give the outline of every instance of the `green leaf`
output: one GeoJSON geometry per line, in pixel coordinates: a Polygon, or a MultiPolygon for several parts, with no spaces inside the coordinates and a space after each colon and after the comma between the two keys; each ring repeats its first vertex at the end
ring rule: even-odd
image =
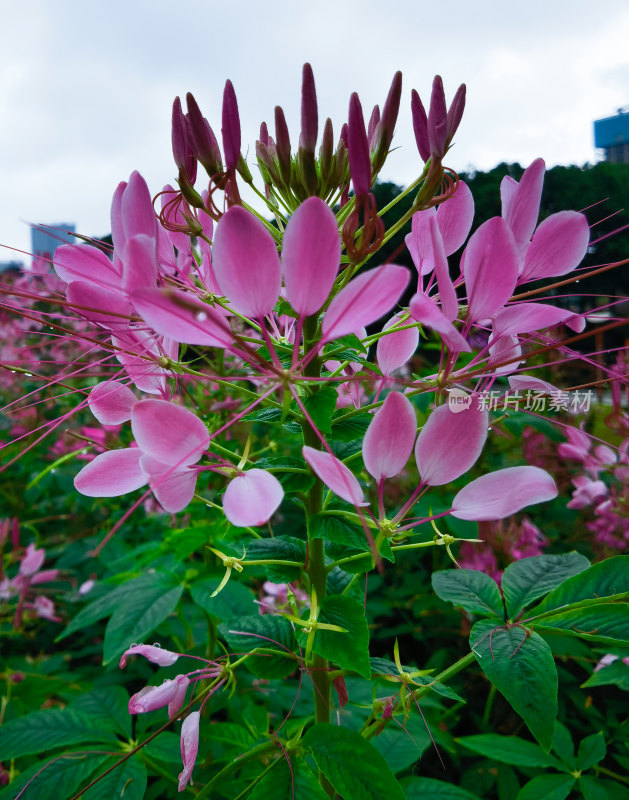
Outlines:
{"type": "Polygon", "coordinates": [[[232,577],[218,595],[212,597],[211,595],[218,586],[224,575],[204,579],[194,582],[190,587],[190,593],[194,602],[212,616],[222,621],[226,621],[250,614],[254,611],[254,597],[251,591],[241,582],[233,578],[233,572],[232,577]]]}
{"type": "Polygon", "coordinates": [[[629,666],[620,659],[611,664],[593,673],[589,679],[581,686],[584,688],[605,685],[615,685],[624,690],[629,692],[629,666]]]}
{"type": "Polygon", "coordinates": [[[370,548],[363,528],[340,514],[319,513],[312,516],[309,522],[309,533],[312,538],[321,539],[351,548],[368,552],[370,548]]]}
{"type": "Polygon", "coordinates": [[[522,626],[498,627],[490,620],[482,620],[475,624],[471,632],[470,643],[477,661],[490,681],[504,696],[514,709],[524,720],[532,734],[546,753],[550,750],[554,725],[557,714],[557,694],[558,686],[557,673],[550,648],[542,638],[534,632],[529,634],[522,626]]]}
{"type": "Polygon", "coordinates": [[[534,623],[536,630],[544,631],[548,629],[565,631],[569,634],[589,641],[612,645],[629,645],[629,603],[607,603],[601,602],[587,606],[576,606],[541,619],[538,623],[534,623]]]}
{"type": "Polygon", "coordinates": [[[131,717],[128,710],[129,695],[126,690],[119,686],[109,686],[98,688],[73,700],[69,707],[87,715],[95,721],[99,720],[127,739],[131,739],[131,717]]]}
{"type": "Polygon", "coordinates": [[[250,796],[250,800],[268,800],[272,798],[276,800],[329,800],[328,796],[304,761],[291,756],[290,768],[285,758],[280,757],[274,766],[256,785],[250,796]]]}
{"type": "Polygon", "coordinates": [[[547,611],[578,603],[584,605],[597,602],[602,598],[621,597],[629,597],[629,556],[616,556],[597,563],[586,570],[567,580],[551,592],[531,613],[538,615],[547,611]]]}
{"type": "Polygon", "coordinates": [[[404,729],[396,725],[389,725],[377,736],[373,739],[371,743],[385,759],[393,773],[397,774],[409,767],[420,759],[422,755],[432,744],[424,722],[418,714],[409,718],[404,729]]]}
{"type": "MultiPolygon", "coordinates": [[[[368,351],[362,343],[360,339],[354,334],[349,334],[335,340],[324,347],[323,354],[328,356],[336,350],[342,347],[349,349],[355,350],[365,355],[368,351]]],[[[335,360],[339,360],[337,356],[334,356],[335,360]]]]}
{"type": "Polygon", "coordinates": [[[574,744],[569,731],[558,719],[555,724],[551,749],[562,761],[572,771],[576,770],[576,758],[574,754],[574,744]]]}
{"type": "Polygon", "coordinates": [[[505,600],[509,620],[515,619],[523,608],[538,598],[548,593],[567,579],[588,569],[590,565],[588,560],[577,552],[558,555],[541,555],[515,561],[506,568],[502,577],[501,585],[505,600]]]}
{"type": "Polygon", "coordinates": [[[93,720],[86,714],[70,709],[47,709],[34,712],[14,719],[0,726],[0,752],[4,760],[37,753],[80,743],[105,742],[111,743],[116,741],[115,735],[97,720],[93,720]]]}
{"type": "Polygon", "coordinates": [[[504,620],[504,610],[500,591],[495,581],[483,572],[469,569],[451,569],[443,571],[437,571],[432,574],[432,585],[435,592],[441,599],[459,606],[472,613],[494,615],[504,620]]]}
{"type": "Polygon", "coordinates": [[[219,625],[218,631],[228,644],[230,651],[237,653],[246,653],[258,648],[272,649],[275,655],[258,655],[248,658],[245,662],[248,669],[255,675],[262,678],[281,678],[287,676],[298,667],[293,651],[295,644],[293,632],[290,622],[283,617],[268,614],[262,615],[257,614],[243,617],[219,625]]]}
{"type": "Polygon", "coordinates": [[[82,800],[123,800],[142,800],[146,791],[147,781],[146,767],[138,755],[134,755],[99,781],[82,795],[82,800]]]}
{"type": "Polygon", "coordinates": [[[88,754],[76,752],[67,754],[59,758],[50,759],[44,763],[40,761],[22,772],[7,786],[0,793],[0,800],[15,800],[19,796],[25,800],[68,800],[84,785],[88,782],[92,775],[104,765],[109,758],[100,754],[88,754]]]}
{"type": "MultiPolygon", "coordinates": [[[[306,559],[306,547],[303,541],[292,537],[284,536],[278,536],[273,538],[264,538],[248,540],[246,544],[246,560],[280,560],[293,561],[304,564],[306,559]]],[[[266,568],[269,579],[275,582],[292,582],[300,577],[300,568],[280,565],[271,565],[266,568]]]]}
{"type": "Polygon", "coordinates": [[[303,403],[306,410],[320,432],[327,434],[331,433],[332,425],[332,418],[336,408],[338,397],[337,391],[331,386],[325,386],[313,395],[303,398],[303,403]]]}
{"type": "Polygon", "coordinates": [[[491,759],[508,764],[525,767],[551,767],[557,769],[562,769],[563,765],[558,759],[545,753],[538,745],[514,736],[502,736],[495,734],[483,734],[457,738],[456,741],[472,751],[491,759]]]}
{"type": "Polygon", "coordinates": [[[575,783],[575,778],[570,775],[562,775],[553,774],[549,775],[541,775],[528,782],[520,791],[517,796],[516,800],[565,800],[568,796],[575,783]]]}
{"type": "Polygon", "coordinates": [[[227,747],[235,747],[241,750],[245,750],[251,747],[256,741],[252,734],[247,729],[240,725],[234,723],[224,722],[217,722],[205,727],[205,731],[209,739],[213,742],[217,742],[227,747]]]}
{"type": "Polygon", "coordinates": [[[585,800],[609,800],[610,797],[604,786],[602,786],[598,780],[588,776],[581,776],[579,779],[578,785],[585,800]]]}
{"type": "Polygon", "coordinates": [[[142,748],[142,752],[155,760],[175,764],[181,766],[180,736],[174,733],[168,731],[164,731],[149,742],[142,748]]]}
{"type": "Polygon", "coordinates": [[[116,608],[106,627],[103,649],[103,664],[107,664],[118,658],[133,642],[140,642],[174,611],[183,591],[183,584],[175,586],[170,581],[158,583],[129,598],[116,608]]]}
{"type": "MultiPolygon", "coordinates": [[[[372,414],[366,413],[357,414],[345,419],[341,419],[337,421],[333,419],[331,438],[341,442],[351,442],[357,440],[362,440],[372,418],[372,414]]],[[[340,412],[341,416],[348,412],[340,412]]]]}
{"type": "Polygon", "coordinates": [[[71,620],[69,625],[55,641],[59,642],[77,631],[87,627],[110,615],[127,594],[134,594],[150,588],[160,581],[161,575],[142,575],[141,577],[128,581],[117,587],[107,594],[93,601],[86,606],[71,620]]]}
{"type": "Polygon", "coordinates": [[[256,467],[262,469],[267,469],[271,471],[279,481],[285,493],[307,492],[314,484],[314,477],[310,471],[306,469],[303,460],[296,458],[283,456],[279,457],[264,457],[256,460],[256,467]]]}
{"type": "Polygon", "coordinates": [[[357,732],[350,729],[326,723],[319,723],[309,729],[302,741],[303,747],[311,753],[316,763],[338,794],[346,800],[404,800],[404,795],[401,788],[382,755],[357,732]]]}
{"type": "Polygon", "coordinates": [[[319,621],[328,624],[336,625],[347,630],[345,633],[321,629],[316,632],[314,640],[313,649],[316,653],[335,663],[341,668],[354,671],[366,678],[370,678],[369,645],[369,636],[366,618],[361,604],[347,596],[336,595],[326,598],[319,615],[319,621]]]}
{"type": "Polygon", "coordinates": [[[406,800],[481,800],[478,796],[460,787],[436,779],[421,777],[411,777],[400,781],[405,794],[406,800]]]}
{"type": "MultiPolygon", "coordinates": [[[[604,780],[599,777],[596,780],[597,784],[602,788],[604,788],[607,794],[607,800],[629,800],[629,787],[610,780],[604,780]]],[[[589,783],[592,779],[588,776],[582,776],[583,777],[587,777],[589,783]]]]}
{"type": "Polygon", "coordinates": [[[604,736],[602,731],[587,737],[580,742],[577,754],[577,769],[580,771],[585,771],[605,758],[607,750],[604,736]]]}

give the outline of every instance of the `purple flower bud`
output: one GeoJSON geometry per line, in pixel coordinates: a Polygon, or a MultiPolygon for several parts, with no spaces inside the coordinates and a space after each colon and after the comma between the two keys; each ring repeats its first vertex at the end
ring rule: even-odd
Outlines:
{"type": "Polygon", "coordinates": [[[25,554],[22,559],[19,570],[19,574],[23,576],[30,576],[39,571],[45,559],[45,549],[36,549],[35,544],[31,543],[27,548],[25,554]]]}
{"type": "Polygon", "coordinates": [[[180,99],[177,95],[173,103],[172,116],[172,150],[175,163],[179,170],[186,170],[188,158],[188,148],[186,127],[185,120],[181,105],[180,99]]]}
{"type": "Polygon", "coordinates": [[[269,139],[268,130],[266,122],[261,122],[260,128],[259,141],[266,146],[268,145],[269,139]]]}
{"type": "Polygon", "coordinates": [[[130,714],[146,713],[164,707],[170,703],[180,690],[179,685],[176,680],[166,680],[161,685],[155,686],[147,686],[132,696],[129,701],[128,709],[130,714]]]}
{"type": "Polygon", "coordinates": [[[210,175],[215,175],[222,171],[222,161],[219,146],[215,135],[207,120],[203,116],[193,95],[188,92],[186,99],[188,112],[187,117],[190,124],[191,137],[194,144],[195,154],[201,163],[210,175]]]}
{"type": "Polygon", "coordinates": [[[367,137],[361,104],[357,94],[353,93],[350,97],[348,130],[348,151],[350,171],[355,194],[360,197],[367,195],[370,189],[371,181],[371,165],[367,137]]]}
{"type": "Polygon", "coordinates": [[[308,152],[314,154],[318,132],[318,112],[316,91],[313,73],[310,63],[305,63],[303,67],[302,76],[301,122],[301,146],[308,152]]]}
{"type": "Polygon", "coordinates": [[[174,718],[182,707],[184,703],[187,690],[191,680],[185,675],[179,675],[174,679],[177,685],[176,690],[168,705],[168,713],[169,719],[174,718]]]}
{"type": "Polygon", "coordinates": [[[183,768],[182,772],[178,775],[179,785],[178,789],[180,792],[184,790],[190,779],[196,760],[198,751],[200,712],[196,711],[189,714],[183,722],[181,730],[181,738],[180,743],[183,768]]]}
{"type": "Polygon", "coordinates": [[[234,170],[238,162],[241,145],[241,132],[237,100],[233,86],[230,80],[227,80],[225,86],[223,97],[222,120],[222,126],[221,130],[222,134],[226,166],[228,170],[234,170]]]}
{"type": "Polygon", "coordinates": [[[322,179],[325,183],[330,176],[333,168],[334,147],[333,134],[333,127],[331,119],[327,117],[324,127],[322,141],[319,153],[319,160],[322,179]]]}
{"type": "Polygon", "coordinates": [[[277,154],[280,172],[283,180],[286,184],[290,184],[291,168],[291,149],[289,133],[283,110],[280,106],[275,106],[275,125],[277,154]]]}
{"type": "Polygon", "coordinates": [[[465,84],[461,84],[458,89],[448,111],[447,118],[447,137],[446,144],[449,145],[456,132],[461,121],[465,106],[466,94],[466,88],[465,84]]]}
{"type": "Polygon", "coordinates": [[[428,133],[428,122],[426,112],[417,91],[413,89],[411,95],[411,108],[414,133],[418,150],[421,157],[424,162],[428,161],[431,155],[429,138],[428,133]]]}
{"type": "Polygon", "coordinates": [[[367,135],[371,152],[375,149],[376,141],[375,135],[380,121],[380,109],[378,105],[375,105],[372,112],[368,125],[367,131],[367,135]]]}
{"type": "MultiPolygon", "coordinates": [[[[388,154],[394,132],[399,110],[401,96],[402,82],[402,74],[399,70],[395,74],[382,111],[382,116],[379,124],[377,127],[377,141],[375,142],[374,163],[373,167],[375,173],[381,169],[388,154]]],[[[370,146],[374,149],[370,138],[370,146]]]]}
{"type": "Polygon", "coordinates": [[[430,144],[431,155],[441,159],[445,153],[447,134],[447,109],[443,85],[441,77],[438,74],[433,81],[429,114],[428,119],[428,133],[430,144]]]}

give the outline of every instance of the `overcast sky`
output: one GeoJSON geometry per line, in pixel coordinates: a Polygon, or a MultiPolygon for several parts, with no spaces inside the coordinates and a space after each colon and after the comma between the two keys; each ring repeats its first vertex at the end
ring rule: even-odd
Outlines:
{"type": "MultiPolygon", "coordinates": [[[[331,116],[337,133],[346,116],[349,94],[357,90],[366,109],[383,102],[394,71],[404,71],[402,109],[394,142],[399,147],[390,157],[382,176],[400,183],[412,181],[421,165],[413,141],[409,107],[411,87],[428,99],[433,74],[442,74],[448,99],[462,81],[468,86],[468,107],[447,163],[455,169],[488,169],[503,161],[527,163],[541,155],[549,165],[592,162],[601,158],[592,145],[592,121],[629,104],[629,9],[626,0],[502,0],[452,0],[440,3],[406,0],[320,0],[290,4],[202,0],[114,0],[91,2],[84,0],[2,0],[0,83],[0,243],[29,250],[30,236],[26,223],[75,222],[79,231],[92,236],[109,233],[109,201],[117,183],[138,168],[154,193],[176,176],[170,149],[170,116],[173,97],[192,91],[217,134],[220,130],[221,93],[227,77],[235,84],[241,114],[244,150],[248,144],[250,163],[260,120],[272,121],[274,105],[283,105],[294,140],[298,135],[301,65],[310,60],[314,70],[321,117],[331,116]]],[[[3,250],[0,261],[14,257],[9,250],[3,250]]]]}

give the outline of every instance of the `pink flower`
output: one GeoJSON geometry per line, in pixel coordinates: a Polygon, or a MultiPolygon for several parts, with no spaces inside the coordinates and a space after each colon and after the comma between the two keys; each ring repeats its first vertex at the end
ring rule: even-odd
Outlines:
{"type": "Polygon", "coordinates": [[[179,783],[178,792],[184,791],[188,782],[192,783],[191,779],[191,775],[194,768],[198,752],[199,734],[200,712],[196,711],[190,713],[183,722],[181,730],[181,738],[180,743],[183,768],[182,772],[178,775],[179,783]]]}

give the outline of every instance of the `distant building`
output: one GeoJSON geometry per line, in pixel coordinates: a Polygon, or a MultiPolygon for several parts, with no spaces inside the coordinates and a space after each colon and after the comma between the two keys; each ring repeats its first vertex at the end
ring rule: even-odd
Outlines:
{"type": "Polygon", "coordinates": [[[611,163],[629,163],[629,107],[618,109],[618,113],[614,116],[594,121],[594,133],[595,147],[605,149],[605,160],[611,163]]]}
{"type": "Polygon", "coordinates": [[[41,258],[48,259],[52,258],[57,247],[63,244],[75,243],[77,239],[72,235],[76,229],[74,224],[66,223],[60,223],[44,226],[33,226],[31,229],[31,250],[34,258],[41,258]]]}
{"type": "Polygon", "coordinates": [[[6,261],[0,261],[0,273],[13,273],[17,274],[21,273],[24,269],[24,264],[22,261],[14,260],[10,260],[6,261]]]}

